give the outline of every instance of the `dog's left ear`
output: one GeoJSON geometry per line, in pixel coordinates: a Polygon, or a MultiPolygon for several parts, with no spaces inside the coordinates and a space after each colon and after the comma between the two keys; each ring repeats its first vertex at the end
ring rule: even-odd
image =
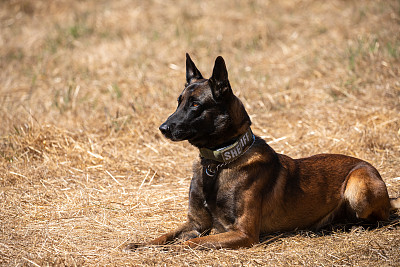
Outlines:
{"type": "Polygon", "coordinates": [[[225,95],[230,92],[231,92],[231,89],[228,78],[228,74],[224,59],[220,56],[218,56],[215,61],[215,64],[213,69],[213,73],[210,79],[209,78],[210,85],[214,99],[218,101],[222,100],[225,95]]]}

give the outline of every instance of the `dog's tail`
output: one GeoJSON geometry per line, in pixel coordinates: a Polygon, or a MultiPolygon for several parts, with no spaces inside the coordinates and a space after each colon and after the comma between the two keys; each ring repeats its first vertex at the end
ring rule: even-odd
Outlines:
{"type": "Polygon", "coordinates": [[[391,210],[400,210],[400,198],[390,198],[391,210]]]}

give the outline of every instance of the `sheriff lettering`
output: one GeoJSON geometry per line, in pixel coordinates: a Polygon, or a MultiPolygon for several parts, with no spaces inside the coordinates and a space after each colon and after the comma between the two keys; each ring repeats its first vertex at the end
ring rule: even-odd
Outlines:
{"type": "Polygon", "coordinates": [[[243,148],[248,144],[250,140],[250,136],[249,132],[246,132],[238,141],[237,145],[236,145],[232,148],[228,150],[223,152],[222,155],[224,162],[227,162],[235,159],[240,156],[243,152],[243,148]]]}

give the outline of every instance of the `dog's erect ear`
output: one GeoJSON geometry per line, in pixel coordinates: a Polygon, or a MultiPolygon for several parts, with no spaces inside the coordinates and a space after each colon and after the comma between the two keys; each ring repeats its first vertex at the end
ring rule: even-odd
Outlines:
{"type": "Polygon", "coordinates": [[[213,73],[210,79],[209,80],[213,95],[215,100],[221,100],[226,93],[231,92],[231,89],[228,78],[228,74],[224,59],[220,56],[218,56],[215,61],[215,64],[213,69],[213,73]]]}
{"type": "Polygon", "coordinates": [[[203,77],[200,72],[197,68],[194,63],[191,59],[188,53],[186,53],[186,79],[187,83],[186,86],[196,81],[196,80],[203,79],[203,77]]]}

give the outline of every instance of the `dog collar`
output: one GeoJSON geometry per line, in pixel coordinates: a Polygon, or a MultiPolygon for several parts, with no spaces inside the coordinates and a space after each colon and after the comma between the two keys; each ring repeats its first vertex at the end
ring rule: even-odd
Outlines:
{"type": "Polygon", "coordinates": [[[204,158],[220,162],[227,163],[231,162],[235,160],[245,153],[250,146],[254,143],[255,137],[250,127],[243,135],[238,138],[236,142],[231,145],[215,150],[213,150],[206,148],[200,148],[200,156],[204,158]]]}

